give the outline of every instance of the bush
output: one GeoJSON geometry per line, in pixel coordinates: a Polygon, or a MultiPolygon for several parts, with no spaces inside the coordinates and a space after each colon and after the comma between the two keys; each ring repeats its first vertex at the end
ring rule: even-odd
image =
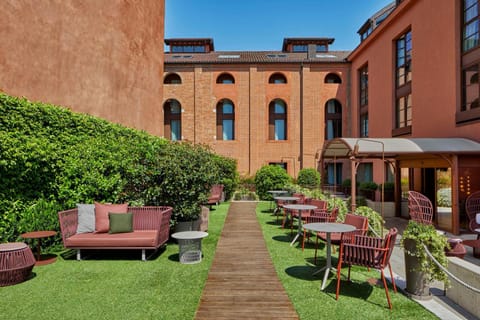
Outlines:
{"type": "Polygon", "coordinates": [[[359,190],[374,191],[376,191],[378,187],[378,185],[374,182],[361,182],[359,185],[359,190]]]}
{"type": "Polygon", "coordinates": [[[312,188],[317,188],[320,184],[320,175],[318,171],[316,169],[312,168],[304,168],[299,171],[297,179],[297,184],[303,187],[312,188]]]}
{"type": "Polygon", "coordinates": [[[381,215],[377,212],[367,206],[360,206],[356,208],[355,213],[359,215],[365,216],[368,218],[369,226],[370,228],[374,230],[374,232],[368,231],[368,235],[373,236],[380,236],[383,234],[382,231],[384,227],[384,221],[381,215]]]}
{"type": "MultiPolygon", "coordinates": [[[[76,203],[110,202],[115,203],[127,202],[131,205],[170,205],[174,207],[174,218],[183,219],[198,216],[200,212],[200,205],[205,203],[212,184],[222,183],[229,192],[234,189],[237,177],[235,160],[216,155],[208,147],[186,143],[173,143],[161,138],[87,115],[74,113],[67,109],[8,96],[0,93],[0,178],[0,242],[17,241],[20,233],[35,229],[58,230],[57,211],[75,207],[76,203]]],[[[57,245],[62,242],[58,234],[54,240],[57,245]]]]}
{"type": "Polygon", "coordinates": [[[452,206],[451,199],[451,188],[442,188],[437,191],[437,205],[440,207],[450,207],[452,206]]]}
{"type": "Polygon", "coordinates": [[[271,195],[267,192],[270,190],[278,190],[284,188],[284,186],[291,182],[291,178],[284,169],[279,166],[275,165],[267,165],[262,167],[256,172],[255,179],[256,192],[261,200],[271,200],[271,195]]]}

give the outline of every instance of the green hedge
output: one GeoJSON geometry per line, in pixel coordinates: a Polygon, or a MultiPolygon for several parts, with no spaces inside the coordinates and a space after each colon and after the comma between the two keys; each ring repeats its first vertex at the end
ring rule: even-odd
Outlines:
{"type": "Polygon", "coordinates": [[[283,168],[277,165],[265,165],[259,169],[256,173],[254,180],[257,194],[261,200],[272,200],[272,195],[267,192],[270,190],[282,190],[285,186],[291,182],[291,178],[283,168]]]}
{"type": "MultiPolygon", "coordinates": [[[[183,143],[172,143],[162,138],[150,135],[145,132],[124,127],[89,115],[74,113],[67,109],[51,105],[31,102],[25,99],[12,97],[0,92],[0,183],[0,242],[17,241],[22,232],[38,229],[58,229],[57,211],[74,207],[77,203],[110,202],[114,203],[127,202],[133,205],[174,205],[174,219],[185,219],[189,216],[194,217],[200,213],[200,206],[207,199],[211,184],[233,181],[228,186],[232,189],[238,176],[235,161],[215,154],[206,146],[183,143]]],[[[58,235],[50,245],[61,243],[58,235]]]]}

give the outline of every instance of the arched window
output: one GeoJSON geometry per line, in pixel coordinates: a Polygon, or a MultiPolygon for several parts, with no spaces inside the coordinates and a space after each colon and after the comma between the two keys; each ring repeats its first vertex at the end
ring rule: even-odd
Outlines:
{"type": "Polygon", "coordinates": [[[327,101],[325,108],[325,119],[326,123],[325,128],[325,136],[327,140],[334,139],[332,138],[342,137],[342,107],[340,103],[336,99],[332,99],[327,101]]]}
{"type": "Polygon", "coordinates": [[[216,111],[217,117],[217,140],[235,140],[235,114],[234,105],[232,101],[228,99],[224,99],[219,101],[217,105],[216,111]]]}
{"type": "Polygon", "coordinates": [[[287,140],[287,105],[283,100],[279,99],[274,99],[276,100],[271,101],[269,105],[269,140],[287,140]]]}
{"type": "Polygon", "coordinates": [[[173,99],[168,99],[164,105],[164,133],[166,138],[175,141],[181,140],[181,105],[177,100],[173,99]]]}
{"type": "Polygon", "coordinates": [[[231,74],[227,73],[221,73],[217,78],[216,83],[221,84],[233,84],[235,83],[235,79],[234,78],[231,74]]]}
{"type": "Polygon", "coordinates": [[[164,84],[180,84],[182,83],[181,79],[179,75],[175,73],[169,73],[164,79],[164,84]]]}
{"type": "Polygon", "coordinates": [[[269,83],[274,84],[283,84],[287,83],[287,79],[286,78],[283,74],[279,73],[275,73],[271,75],[269,79],[269,83]]]}
{"type": "Polygon", "coordinates": [[[324,82],[327,83],[334,83],[341,84],[342,82],[341,78],[336,74],[334,73],[329,73],[325,78],[324,82]]]}

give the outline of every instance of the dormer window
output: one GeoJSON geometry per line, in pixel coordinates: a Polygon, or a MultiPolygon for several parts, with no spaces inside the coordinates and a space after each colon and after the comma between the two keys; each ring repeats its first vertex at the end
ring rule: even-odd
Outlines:
{"type": "Polygon", "coordinates": [[[205,46],[201,45],[190,45],[180,46],[174,45],[176,46],[171,46],[171,52],[174,53],[204,53],[207,51],[206,50],[205,46]]]}
{"type": "Polygon", "coordinates": [[[312,53],[319,52],[328,52],[328,46],[333,43],[334,39],[332,38],[284,38],[283,46],[282,51],[285,52],[293,52],[297,53],[304,52],[312,53]]]}

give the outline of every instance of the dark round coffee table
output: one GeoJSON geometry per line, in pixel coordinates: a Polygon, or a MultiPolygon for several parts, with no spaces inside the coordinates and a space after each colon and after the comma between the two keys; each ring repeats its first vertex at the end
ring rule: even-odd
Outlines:
{"type": "Polygon", "coordinates": [[[56,235],[56,231],[31,231],[33,232],[29,232],[21,234],[21,237],[25,239],[37,239],[37,248],[36,257],[37,263],[36,261],[35,265],[38,266],[44,265],[52,263],[56,261],[56,256],[52,255],[42,255],[41,252],[41,239],[43,238],[47,238],[56,235]]]}

